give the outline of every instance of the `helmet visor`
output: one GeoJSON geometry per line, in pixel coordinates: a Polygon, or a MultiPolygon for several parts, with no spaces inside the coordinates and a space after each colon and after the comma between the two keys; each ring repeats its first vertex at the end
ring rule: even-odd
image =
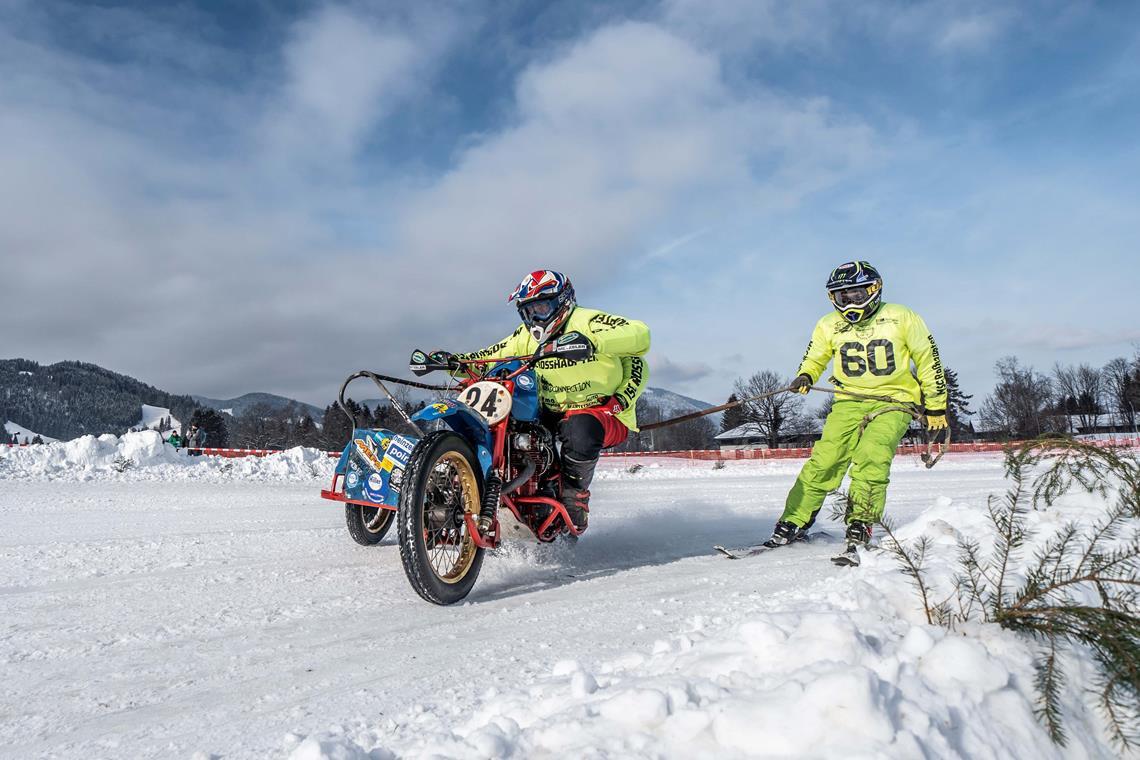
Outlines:
{"type": "Polygon", "coordinates": [[[519,305],[518,309],[521,317],[527,325],[535,324],[544,325],[554,316],[558,308],[557,298],[544,298],[527,302],[519,305]]]}
{"type": "Polygon", "coordinates": [[[870,301],[874,294],[875,290],[872,285],[866,285],[833,290],[830,294],[834,303],[840,308],[844,308],[854,306],[864,306],[870,301]]]}

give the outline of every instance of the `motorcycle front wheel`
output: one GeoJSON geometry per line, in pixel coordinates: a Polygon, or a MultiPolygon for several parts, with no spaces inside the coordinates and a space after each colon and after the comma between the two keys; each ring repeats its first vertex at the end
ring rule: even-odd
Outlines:
{"type": "Polygon", "coordinates": [[[466,597],[475,583],[483,560],[483,549],[477,546],[468,531],[464,514],[478,518],[481,499],[481,469],[472,448],[461,436],[449,431],[438,431],[423,438],[414,449],[404,473],[397,515],[397,529],[401,558],[405,573],[414,590],[427,601],[441,605],[453,604],[466,597]]]}

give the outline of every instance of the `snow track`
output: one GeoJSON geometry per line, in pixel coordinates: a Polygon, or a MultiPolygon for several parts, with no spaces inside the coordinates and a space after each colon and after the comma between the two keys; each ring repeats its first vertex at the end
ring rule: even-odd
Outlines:
{"type": "MultiPolygon", "coordinates": [[[[393,538],[371,549],[355,545],[346,535],[341,508],[316,497],[323,482],[138,481],[4,481],[0,488],[0,757],[187,757],[196,752],[232,757],[352,757],[432,754],[448,757],[532,756],[666,756],[692,739],[676,722],[655,741],[637,737],[682,711],[685,698],[713,705],[718,698],[697,680],[668,679],[691,650],[707,652],[697,671],[730,659],[739,672],[749,671],[732,649],[744,624],[753,638],[776,636],[754,620],[759,610],[778,613],[796,631],[812,598],[828,609],[856,606],[826,589],[846,571],[827,561],[836,544],[823,541],[733,563],[711,553],[712,543],[745,544],[770,532],[798,463],[734,463],[724,470],[651,468],[631,476],[621,466],[607,466],[597,485],[590,531],[576,546],[513,545],[488,558],[469,603],[444,609],[421,602],[404,579],[393,538]],[[526,711],[549,715],[549,730],[524,725],[526,711]],[[614,693],[602,707],[587,708],[600,688],[614,693]],[[592,730],[573,731],[589,713],[599,717],[592,730]]],[[[951,460],[928,474],[908,459],[897,462],[891,511],[908,520],[946,494],[976,504],[1002,487],[1000,462],[993,457],[951,460]]],[[[745,756],[764,749],[740,731],[757,717],[748,714],[681,755],[745,756]]],[[[858,661],[843,614],[807,626],[858,661]]],[[[870,716],[879,744],[909,756],[921,743],[898,742],[870,716]]],[[[842,730],[845,718],[823,703],[819,723],[838,720],[842,730]]],[[[859,688],[836,676],[839,690],[859,688]]],[[[773,662],[772,673],[785,671],[790,663],[773,662]]]]}

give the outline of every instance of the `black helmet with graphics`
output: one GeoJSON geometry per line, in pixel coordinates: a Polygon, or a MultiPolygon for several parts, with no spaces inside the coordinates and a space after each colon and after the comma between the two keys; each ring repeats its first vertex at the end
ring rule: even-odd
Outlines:
{"type": "Polygon", "coordinates": [[[830,273],[826,287],[829,298],[835,308],[848,323],[856,323],[868,318],[874,314],[880,305],[883,283],[881,275],[871,264],[865,261],[856,261],[842,264],[830,273]]]}

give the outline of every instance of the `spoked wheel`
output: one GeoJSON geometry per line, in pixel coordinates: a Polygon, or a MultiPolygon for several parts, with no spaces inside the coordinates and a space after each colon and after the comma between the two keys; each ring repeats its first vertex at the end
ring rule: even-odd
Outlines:
{"type": "Polygon", "coordinates": [[[479,515],[481,488],[481,469],[471,448],[463,438],[451,431],[440,431],[425,437],[415,448],[405,471],[399,506],[397,526],[401,557],[407,577],[418,594],[428,601],[442,605],[453,604],[467,596],[475,582],[483,560],[483,550],[476,545],[467,530],[464,514],[479,515]]]}
{"type": "Polygon", "coordinates": [[[378,544],[385,536],[394,522],[395,510],[351,504],[345,504],[345,510],[346,522],[349,534],[357,544],[368,546],[378,544]]]}

